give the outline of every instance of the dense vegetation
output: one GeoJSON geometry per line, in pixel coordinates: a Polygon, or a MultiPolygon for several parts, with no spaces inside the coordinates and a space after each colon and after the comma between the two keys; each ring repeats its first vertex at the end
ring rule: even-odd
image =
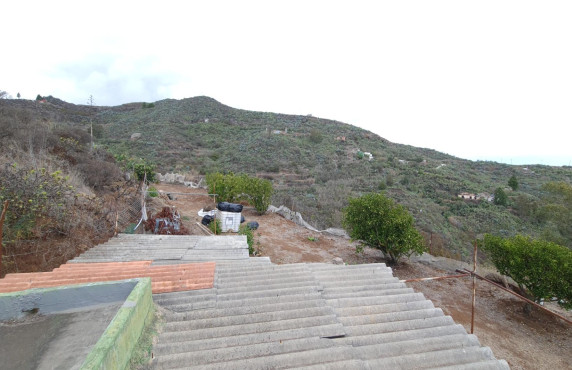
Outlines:
{"type": "MultiPolygon", "coordinates": [[[[158,101],[152,106],[136,103],[113,107],[76,106],[48,96],[46,104],[36,104],[37,113],[44,119],[72,123],[79,126],[92,122],[97,145],[104,147],[116,156],[141,159],[146,163],[154,164],[159,172],[177,172],[204,175],[211,172],[247,174],[272,181],[273,187],[272,204],[283,205],[302,213],[305,219],[317,228],[340,227],[342,223],[342,209],[348,205],[348,199],[383,190],[387,196],[403,206],[413,215],[415,223],[434,253],[459,258],[468,258],[474,239],[487,233],[508,237],[523,234],[572,247],[571,213],[572,205],[566,202],[568,189],[572,183],[572,167],[514,166],[489,162],[463,160],[431,150],[392,143],[372,133],[347,124],[311,116],[298,116],[233,109],[207,97],[158,101]],[[507,198],[495,202],[493,196],[498,188],[507,198]],[[460,193],[474,194],[479,199],[461,198],[460,193]]],[[[34,102],[13,101],[24,106],[34,102]]]]}
{"type": "Polygon", "coordinates": [[[121,171],[115,164],[112,156],[100,148],[91,148],[89,135],[86,130],[73,125],[41,119],[35,110],[25,106],[14,106],[4,100],[0,106],[0,210],[8,200],[2,232],[3,249],[0,270],[0,276],[9,272],[41,271],[53,268],[113,234],[116,214],[134,192],[130,185],[124,182],[121,171]]]}

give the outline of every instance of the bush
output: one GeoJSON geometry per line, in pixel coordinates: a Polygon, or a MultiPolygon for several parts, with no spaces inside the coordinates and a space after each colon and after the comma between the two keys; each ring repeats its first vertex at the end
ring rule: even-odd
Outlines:
{"type": "Polygon", "coordinates": [[[153,198],[158,197],[159,194],[157,189],[154,187],[149,187],[148,192],[147,191],[148,196],[152,197],[153,198]]]}
{"type": "Polygon", "coordinates": [[[241,235],[246,235],[249,252],[250,255],[254,255],[254,234],[252,230],[246,225],[240,225],[238,234],[241,235]]]}
{"type": "Polygon", "coordinates": [[[222,232],[221,224],[220,220],[219,220],[215,218],[209,223],[208,228],[216,235],[220,235],[222,232]]]}
{"type": "Polygon", "coordinates": [[[206,177],[209,194],[217,194],[217,201],[236,202],[243,200],[251,202],[259,214],[265,213],[269,206],[273,190],[272,183],[268,180],[252,177],[245,174],[238,175],[230,174],[224,175],[220,173],[209,173],[206,177]]]}
{"type": "Polygon", "coordinates": [[[422,237],[413,225],[413,218],[406,209],[384,195],[371,193],[358,198],[349,198],[349,204],[344,210],[343,224],[352,239],[356,239],[371,247],[380,249],[388,260],[388,264],[396,264],[402,256],[409,256],[414,253],[420,254],[425,251],[422,237]]]}
{"type": "Polygon", "coordinates": [[[156,182],[155,166],[149,163],[142,161],[143,162],[133,164],[133,170],[138,181],[142,181],[146,178],[146,183],[151,183],[156,182]]]}
{"type": "Polygon", "coordinates": [[[66,178],[62,177],[60,171],[50,172],[44,168],[37,169],[25,166],[13,165],[6,164],[0,171],[0,176],[2,180],[0,184],[0,204],[9,199],[10,202],[4,225],[4,237],[10,241],[34,237],[45,237],[48,233],[61,231],[61,227],[56,221],[69,217],[67,209],[75,198],[75,191],[68,183],[66,178]]]}
{"type": "Polygon", "coordinates": [[[482,246],[485,251],[489,252],[491,259],[499,272],[512,278],[519,286],[522,292],[538,302],[542,299],[549,299],[556,297],[560,305],[566,308],[572,308],[572,251],[554,243],[533,239],[519,235],[508,239],[486,234],[482,246]]]}
{"type": "Polygon", "coordinates": [[[310,135],[309,137],[311,142],[315,144],[322,142],[323,138],[322,134],[321,133],[318,129],[313,129],[310,131],[310,135]]]}

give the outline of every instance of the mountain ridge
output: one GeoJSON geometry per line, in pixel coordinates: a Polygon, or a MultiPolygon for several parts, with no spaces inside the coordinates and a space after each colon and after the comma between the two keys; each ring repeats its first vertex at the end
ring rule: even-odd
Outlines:
{"type": "Polygon", "coordinates": [[[486,161],[472,161],[459,158],[431,149],[393,143],[372,132],[338,121],[315,117],[243,110],[227,106],[210,97],[201,96],[179,100],[166,99],[150,103],[131,103],[113,107],[101,107],[70,104],[49,96],[44,103],[32,102],[37,114],[42,114],[44,120],[55,120],[85,128],[93,123],[96,143],[117,156],[140,158],[155,164],[159,172],[180,172],[199,176],[211,172],[242,172],[271,179],[276,190],[272,203],[285,206],[302,213],[309,223],[320,229],[341,225],[343,207],[347,204],[347,199],[364,193],[382,191],[408,209],[429,243],[443,254],[467,259],[473,239],[486,232],[508,236],[520,233],[557,241],[571,247],[572,233],[553,221],[539,216],[548,199],[543,186],[550,182],[572,183],[572,166],[512,165],[486,161]],[[478,201],[459,198],[460,193],[492,195],[498,187],[508,192],[509,206],[499,206],[485,200],[478,201]],[[510,176],[518,177],[519,189],[514,191],[507,186],[510,176]],[[373,158],[362,157],[364,152],[371,153],[373,158]],[[134,133],[140,134],[140,138],[132,139],[134,133]]]}

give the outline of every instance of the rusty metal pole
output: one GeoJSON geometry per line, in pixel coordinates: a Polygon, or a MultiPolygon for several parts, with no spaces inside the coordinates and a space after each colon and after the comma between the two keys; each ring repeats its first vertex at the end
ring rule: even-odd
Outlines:
{"type": "Polygon", "coordinates": [[[474,319],[475,315],[476,295],[476,275],[475,277],[477,266],[477,242],[476,239],[474,243],[473,270],[473,281],[472,304],[471,325],[471,334],[474,334],[474,319]]]}
{"type": "MultiPolygon", "coordinates": [[[[572,324],[572,321],[548,309],[529,299],[518,294],[513,291],[502,286],[486,278],[467,269],[464,270],[469,274],[471,274],[480,280],[482,280],[491,284],[502,290],[507,292],[528,303],[568,323],[568,324],[572,324]]],[[[456,271],[461,273],[465,271],[457,269],[456,271]]]]}
{"type": "Polygon", "coordinates": [[[1,212],[0,221],[0,276],[2,276],[2,264],[3,244],[2,240],[3,232],[3,225],[5,218],[5,217],[9,203],[9,200],[6,200],[3,205],[2,214],[1,212]]]}

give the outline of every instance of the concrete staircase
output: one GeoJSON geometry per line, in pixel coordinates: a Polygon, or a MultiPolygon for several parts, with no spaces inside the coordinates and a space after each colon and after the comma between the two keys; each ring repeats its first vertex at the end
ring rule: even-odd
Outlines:
{"type": "MultiPolygon", "coordinates": [[[[267,258],[249,258],[245,236],[182,236],[120,235],[74,259],[62,267],[62,271],[74,267],[95,275],[106,266],[132,263],[131,269],[162,269],[185,268],[189,262],[215,262],[217,268],[210,274],[211,284],[194,290],[170,291],[154,290],[153,300],[163,308],[165,322],[153,350],[154,357],[153,367],[160,369],[284,369],[289,368],[324,369],[508,369],[507,363],[494,357],[489,348],[482,347],[475,336],[469,334],[423,296],[399,281],[384,264],[355,265],[305,264],[275,265],[267,258]]],[[[157,274],[151,281],[162,279],[157,274]]]]}
{"type": "Polygon", "coordinates": [[[165,324],[154,348],[156,369],[188,368],[213,369],[271,369],[294,368],[323,369],[412,369],[431,368],[488,369],[508,369],[507,363],[495,359],[489,348],[481,347],[476,337],[467,334],[464,328],[445,315],[420,293],[416,293],[392,275],[391,269],[382,264],[343,266],[324,264],[306,264],[276,265],[269,263],[252,262],[253,258],[244,261],[217,263],[214,288],[200,296],[199,291],[189,292],[187,305],[176,298],[169,302],[167,297],[180,293],[163,294],[155,301],[166,309],[165,324]],[[203,308],[196,306],[208,296],[203,308]]]}
{"type": "Polygon", "coordinates": [[[120,234],[105,243],[97,246],[70,261],[71,263],[80,262],[123,262],[141,260],[153,260],[155,264],[167,264],[212,261],[248,260],[249,258],[246,236],[241,235],[225,236],[164,235],[120,234]]]}

